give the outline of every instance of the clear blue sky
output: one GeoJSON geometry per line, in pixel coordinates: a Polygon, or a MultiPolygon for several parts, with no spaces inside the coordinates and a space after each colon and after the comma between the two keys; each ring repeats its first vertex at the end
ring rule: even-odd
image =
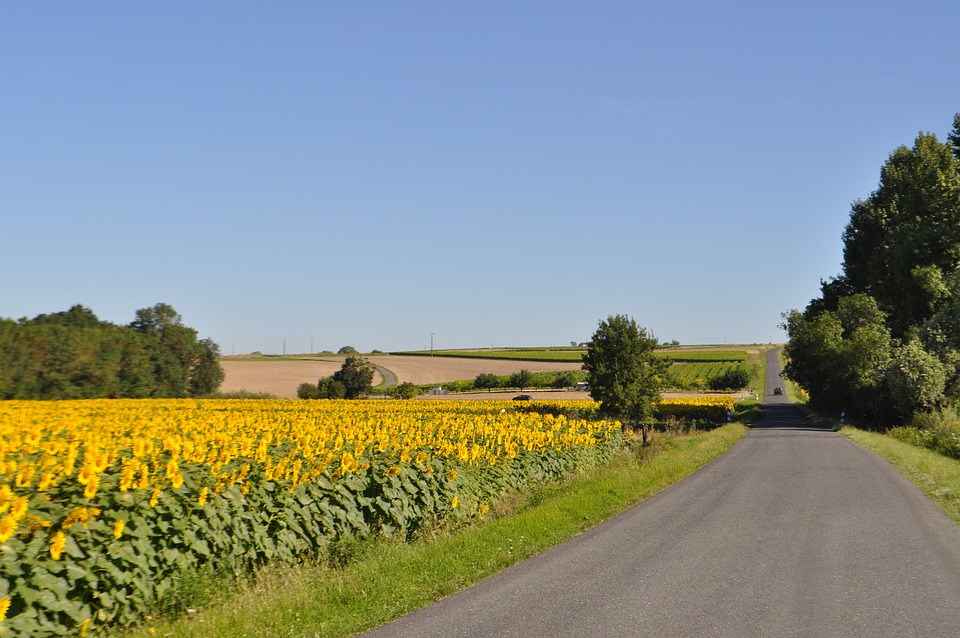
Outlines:
{"type": "Polygon", "coordinates": [[[129,324],[137,309],[165,302],[225,352],[299,352],[340,348],[394,350],[445,347],[551,345],[587,339],[606,315],[627,313],[661,339],[693,344],[781,341],[780,314],[817,296],[820,280],[840,272],[841,235],[853,201],[871,194],[888,154],[926,130],[944,139],[960,106],[960,2],[802,1],[663,2],[5,2],[0,8],[0,316],[17,319],[85,304],[104,320],[129,324]]]}

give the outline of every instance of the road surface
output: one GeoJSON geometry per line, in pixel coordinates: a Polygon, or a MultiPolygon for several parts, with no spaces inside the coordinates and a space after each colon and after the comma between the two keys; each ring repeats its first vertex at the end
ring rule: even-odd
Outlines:
{"type": "Polygon", "coordinates": [[[960,530],[889,464],[837,434],[809,423],[782,397],[773,395],[779,365],[771,360],[763,418],[727,454],[681,482],[599,526],[439,602],[366,634],[370,638],[441,637],[731,636],[927,636],[960,636],[960,530]]]}

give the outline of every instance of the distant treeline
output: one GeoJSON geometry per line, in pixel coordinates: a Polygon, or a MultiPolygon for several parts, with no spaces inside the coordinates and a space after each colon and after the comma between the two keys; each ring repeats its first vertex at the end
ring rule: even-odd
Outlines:
{"type": "Polygon", "coordinates": [[[182,324],[181,316],[168,304],[158,304],[150,308],[138,310],[132,324],[121,326],[99,320],[91,310],[77,304],[66,311],[40,315],[32,319],[0,319],[0,399],[51,399],[181,397],[205,395],[216,391],[225,376],[219,361],[219,347],[209,339],[198,340],[196,330],[182,324]]]}

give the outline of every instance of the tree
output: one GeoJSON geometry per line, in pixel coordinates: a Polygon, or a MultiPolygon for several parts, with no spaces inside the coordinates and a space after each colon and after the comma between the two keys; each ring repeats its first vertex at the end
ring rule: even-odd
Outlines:
{"type": "Polygon", "coordinates": [[[355,347],[347,345],[342,347],[338,350],[337,354],[342,355],[354,355],[359,354],[358,350],[355,347]]]}
{"type": "Polygon", "coordinates": [[[821,296],[811,301],[803,313],[792,311],[783,315],[790,339],[784,351],[789,360],[784,372],[808,391],[813,407],[834,411],[841,408],[885,425],[940,406],[945,399],[960,399],[960,112],[945,143],[929,132],[918,134],[912,147],[899,146],[881,168],[879,186],[868,198],[854,202],[843,238],[843,267],[841,275],[821,282],[821,296]]]}
{"type": "Polygon", "coordinates": [[[415,399],[419,394],[419,390],[418,386],[408,381],[402,383],[397,386],[397,396],[403,399],[415,399]]]}
{"type": "Polygon", "coordinates": [[[522,390],[531,385],[533,380],[533,374],[528,370],[522,369],[510,375],[509,383],[511,387],[515,387],[522,390]]]}
{"type": "Polygon", "coordinates": [[[210,339],[204,339],[197,342],[196,351],[190,375],[190,391],[193,396],[206,395],[215,392],[225,378],[225,373],[220,363],[220,355],[219,346],[210,339]]]}
{"type": "Polygon", "coordinates": [[[297,397],[301,399],[317,399],[321,398],[319,387],[319,384],[313,384],[305,382],[299,385],[297,391],[297,397]]]}
{"type": "Polygon", "coordinates": [[[575,386],[578,380],[575,372],[571,370],[566,370],[558,373],[554,378],[553,387],[559,389],[569,388],[575,386]]]}
{"type": "Polygon", "coordinates": [[[492,373],[480,373],[475,377],[474,384],[474,389],[490,389],[498,387],[500,384],[498,376],[492,373]]]}
{"type": "Polygon", "coordinates": [[[355,399],[372,389],[372,380],[376,369],[367,361],[360,357],[349,356],[345,361],[341,369],[333,374],[333,379],[344,386],[344,397],[348,399],[355,399]]]}
{"type": "Polygon", "coordinates": [[[625,315],[611,315],[604,321],[600,321],[584,356],[582,368],[587,373],[591,396],[600,403],[600,414],[622,420],[625,428],[629,425],[641,425],[644,444],[649,441],[648,421],[659,398],[668,364],[653,354],[658,345],[658,340],[637,324],[633,318],[625,315]]]}
{"type": "Polygon", "coordinates": [[[888,368],[886,375],[892,398],[902,417],[912,417],[914,413],[928,411],[938,407],[943,398],[947,375],[943,364],[934,356],[925,351],[919,340],[914,338],[894,350],[891,363],[888,368]]]}
{"type": "Polygon", "coordinates": [[[320,378],[317,385],[317,392],[318,398],[337,399],[341,399],[346,398],[346,387],[342,382],[333,377],[320,378]]]}
{"type": "Polygon", "coordinates": [[[954,154],[960,161],[960,113],[956,113],[954,120],[954,126],[950,134],[948,135],[948,139],[952,146],[954,154]]]}

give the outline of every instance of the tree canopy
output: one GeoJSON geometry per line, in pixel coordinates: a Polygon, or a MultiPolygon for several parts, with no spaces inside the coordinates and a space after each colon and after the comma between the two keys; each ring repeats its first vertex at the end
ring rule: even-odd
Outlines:
{"type": "Polygon", "coordinates": [[[644,441],[647,437],[646,422],[651,416],[653,409],[659,397],[668,363],[653,354],[659,342],[631,317],[624,315],[613,315],[600,322],[583,358],[582,369],[587,372],[591,397],[600,403],[600,414],[619,419],[625,424],[642,425],[644,429],[644,441]]]}
{"type": "Polygon", "coordinates": [[[197,396],[211,393],[218,388],[225,375],[219,361],[219,347],[209,339],[197,340],[197,331],[184,325],[180,316],[166,303],[137,311],[135,320],[125,327],[99,320],[91,309],[78,304],[66,311],[40,315],[32,319],[0,319],[0,399],[47,399],[171,397],[197,396]]]}
{"type": "Polygon", "coordinates": [[[844,234],[842,273],[821,284],[821,296],[811,301],[803,312],[793,310],[783,314],[788,335],[786,374],[806,389],[814,406],[825,410],[846,410],[849,414],[882,425],[910,419],[914,413],[936,409],[946,402],[960,399],[960,170],[960,112],[945,144],[932,133],[919,133],[912,147],[897,147],[881,169],[879,186],[867,199],[854,201],[844,234]]]}

